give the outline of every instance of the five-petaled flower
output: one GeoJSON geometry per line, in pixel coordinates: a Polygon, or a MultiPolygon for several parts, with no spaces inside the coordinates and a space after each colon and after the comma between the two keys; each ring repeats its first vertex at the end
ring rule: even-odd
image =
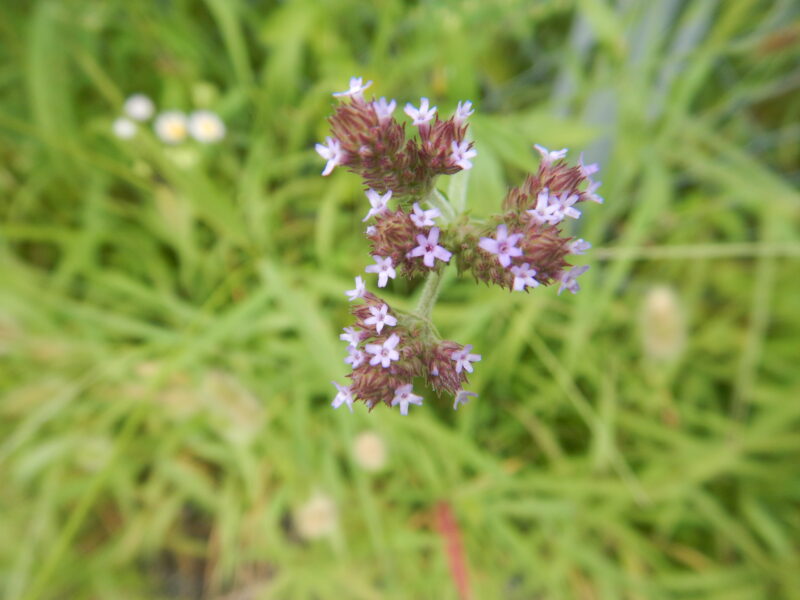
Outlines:
{"type": "Polygon", "coordinates": [[[550,151],[546,148],[538,144],[534,144],[534,148],[538,151],[542,158],[542,163],[545,165],[549,165],[558,160],[565,158],[568,150],[565,148],[560,150],[554,151],[550,151]]]}
{"type": "Polygon", "coordinates": [[[436,208],[423,211],[417,202],[415,202],[412,208],[414,213],[409,215],[411,220],[418,228],[429,227],[435,225],[434,219],[440,217],[441,215],[440,211],[436,208]]]}
{"type": "Polygon", "coordinates": [[[456,393],[454,402],[453,409],[456,410],[460,404],[466,404],[470,399],[470,397],[478,397],[478,394],[473,392],[462,390],[458,390],[456,393]]]}
{"type": "Polygon", "coordinates": [[[416,236],[418,246],[409,251],[406,256],[410,258],[423,256],[423,262],[428,268],[433,268],[436,258],[447,263],[453,254],[438,244],[440,231],[437,227],[433,227],[428,234],[427,238],[421,234],[416,236]]]}
{"type": "Polygon", "coordinates": [[[391,257],[384,258],[377,255],[373,255],[373,260],[377,263],[374,265],[369,265],[365,268],[365,272],[378,274],[378,287],[386,287],[389,278],[395,279],[396,273],[391,257]]]}
{"type": "Polygon", "coordinates": [[[372,85],[372,81],[368,81],[366,84],[362,84],[363,80],[361,77],[351,77],[349,83],[349,89],[343,92],[332,93],[333,97],[349,97],[363,99],[363,91],[372,85]]]}
{"type": "Polygon", "coordinates": [[[473,372],[472,362],[478,362],[482,359],[481,355],[475,354],[471,354],[470,352],[473,346],[470,344],[464,346],[461,350],[455,351],[451,354],[451,359],[457,362],[455,368],[457,373],[461,373],[462,369],[470,373],[473,372]]]}
{"type": "Polygon", "coordinates": [[[499,224],[496,230],[495,238],[482,237],[479,242],[479,247],[488,252],[497,255],[498,260],[503,267],[508,268],[513,257],[521,256],[524,253],[516,245],[524,235],[517,233],[509,235],[506,224],[499,224]]]}
{"type": "Polygon", "coordinates": [[[390,326],[395,326],[397,323],[397,319],[388,313],[388,305],[384,304],[379,308],[370,305],[369,309],[371,316],[364,320],[364,325],[374,325],[379,335],[385,325],[390,326]]]}
{"type": "Polygon", "coordinates": [[[580,286],[577,281],[577,277],[587,271],[589,267],[588,265],[582,265],[584,266],[575,267],[568,271],[563,271],[560,276],[560,286],[558,292],[559,295],[566,289],[575,294],[580,290],[580,286]]]}
{"type": "Polygon", "coordinates": [[[396,101],[392,100],[388,103],[385,97],[382,97],[372,103],[372,107],[378,118],[379,122],[384,122],[390,119],[396,107],[396,101]]]}
{"type": "Polygon", "coordinates": [[[472,162],[468,160],[477,156],[477,151],[469,147],[469,144],[466,140],[459,143],[454,140],[451,144],[452,153],[450,159],[453,164],[460,167],[464,170],[472,169],[472,162]]]}
{"type": "Polygon", "coordinates": [[[461,125],[468,117],[474,113],[474,110],[472,110],[472,105],[471,101],[467,101],[463,102],[459,101],[453,119],[456,125],[461,125]]]}
{"type": "Polygon", "coordinates": [[[581,212],[574,208],[574,204],[579,200],[579,196],[576,194],[571,194],[568,192],[564,192],[558,197],[557,201],[564,216],[576,219],[580,217],[581,212]]]}
{"type": "Polygon", "coordinates": [[[407,384],[396,388],[394,397],[391,403],[392,406],[400,405],[400,414],[406,416],[408,413],[408,409],[410,404],[421,406],[423,398],[413,393],[412,384],[407,384]]]}
{"type": "Polygon", "coordinates": [[[337,389],[337,393],[331,405],[335,409],[339,408],[342,404],[346,404],[351,412],[353,412],[352,404],[354,399],[351,390],[350,386],[343,386],[336,382],[331,382],[337,389]]]}
{"type": "Polygon", "coordinates": [[[360,275],[355,277],[355,283],[356,287],[352,290],[346,290],[345,293],[348,297],[349,301],[353,301],[359,298],[363,298],[366,292],[365,283],[360,275]]]}
{"type": "Polygon", "coordinates": [[[369,211],[362,221],[365,222],[374,215],[378,215],[388,210],[387,205],[392,196],[392,191],[388,190],[384,195],[381,195],[373,189],[367,189],[366,195],[371,205],[371,207],[369,211]]]}
{"type": "Polygon", "coordinates": [[[399,361],[399,354],[396,348],[400,341],[400,337],[396,334],[393,334],[381,344],[367,344],[365,347],[366,352],[373,355],[369,362],[372,367],[380,363],[383,368],[388,368],[392,361],[399,361]]]}
{"type": "Polygon", "coordinates": [[[323,176],[327,176],[333,171],[334,167],[341,165],[346,157],[346,153],[341,146],[340,142],[334,138],[326,136],[326,145],[317,143],[314,147],[320,156],[327,161],[326,165],[322,173],[323,176]]]}
{"type": "Polygon", "coordinates": [[[422,125],[426,124],[434,118],[437,106],[429,108],[429,99],[423,97],[421,100],[419,109],[415,108],[411,103],[407,103],[404,109],[404,112],[413,119],[412,125],[422,125]]]}
{"type": "Polygon", "coordinates": [[[569,251],[572,254],[581,255],[583,254],[592,247],[591,243],[580,238],[573,241],[568,245],[569,251]]]}
{"type": "Polygon", "coordinates": [[[348,348],[349,352],[348,356],[344,360],[344,362],[350,364],[353,369],[357,368],[362,364],[366,357],[363,351],[355,347],[351,346],[348,348]]]}
{"type": "Polygon", "coordinates": [[[544,188],[537,194],[537,202],[535,208],[526,211],[531,217],[534,222],[544,225],[547,224],[555,225],[562,221],[564,217],[562,206],[556,197],[551,195],[548,189],[544,188]]]}
{"type": "Polygon", "coordinates": [[[346,341],[350,347],[356,347],[361,339],[361,332],[355,328],[351,327],[343,328],[344,333],[340,334],[339,338],[343,341],[346,341]]]}
{"type": "Polygon", "coordinates": [[[519,266],[512,266],[510,270],[514,276],[513,285],[513,291],[523,291],[527,287],[537,287],[541,283],[534,278],[537,273],[535,269],[530,268],[530,264],[526,262],[519,266]]]}

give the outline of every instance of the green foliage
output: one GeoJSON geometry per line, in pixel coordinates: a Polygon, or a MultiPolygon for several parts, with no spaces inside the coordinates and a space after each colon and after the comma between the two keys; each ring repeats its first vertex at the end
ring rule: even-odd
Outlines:
{"type": "MultiPolygon", "coordinates": [[[[363,2],[209,0],[205,2],[43,1],[0,6],[0,538],[0,596],[7,598],[457,598],[434,513],[438,501],[449,502],[460,526],[474,598],[772,599],[797,597],[800,586],[800,371],[798,367],[800,256],[798,8],[792,0],[612,2],[607,0],[363,2]],[[345,290],[369,260],[360,220],[366,206],[356,178],[339,169],[325,180],[312,144],[324,138],[332,97],[353,74],[376,80],[371,91],[405,103],[426,95],[447,112],[462,98],[477,103],[473,131],[478,151],[466,201],[476,214],[492,213],[507,188],[537,164],[530,144],[572,148],[601,163],[605,207],[587,206],[576,233],[595,244],[580,294],[557,297],[553,288],[517,295],[459,280],[448,270],[434,316],[442,335],[473,345],[483,356],[471,384],[482,395],[456,413],[432,396],[408,418],[379,406],[373,413],[330,411],[331,384],[346,372],[338,332],[347,321],[345,290]],[[149,94],[162,109],[209,107],[224,117],[230,134],[220,146],[166,148],[146,129],[127,142],[109,134],[125,96],[137,91],[149,94]],[[296,511],[317,491],[334,500],[339,523],[328,537],[304,542],[297,535],[296,511]],[[386,443],[389,463],[379,472],[366,472],[353,457],[352,441],[363,430],[376,430],[386,443]],[[655,356],[648,350],[665,329],[681,342],[655,356]],[[673,291],[651,307],[656,285],[673,291]]],[[[402,308],[412,307],[417,286],[398,283],[389,295],[402,308]]]]}

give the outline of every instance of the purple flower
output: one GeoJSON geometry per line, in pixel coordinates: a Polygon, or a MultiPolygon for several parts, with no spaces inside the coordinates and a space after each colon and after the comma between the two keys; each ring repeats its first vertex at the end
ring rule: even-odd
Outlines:
{"type": "Polygon", "coordinates": [[[588,250],[593,246],[588,242],[582,239],[578,239],[569,243],[568,248],[569,252],[573,254],[580,255],[584,254],[588,250]]]}
{"type": "Polygon", "coordinates": [[[469,143],[463,140],[460,144],[454,141],[451,144],[452,153],[450,159],[451,163],[465,170],[472,168],[472,162],[468,160],[477,156],[477,151],[469,148],[469,143]]]}
{"type": "Polygon", "coordinates": [[[412,384],[407,384],[395,389],[395,395],[391,403],[392,406],[400,405],[400,411],[401,415],[406,416],[408,413],[408,409],[410,404],[421,406],[423,398],[420,396],[413,394],[412,384]]]}
{"type": "Polygon", "coordinates": [[[542,158],[542,163],[545,165],[549,165],[553,162],[565,158],[568,150],[566,149],[567,148],[555,151],[550,151],[546,148],[538,144],[535,144],[534,147],[540,154],[542,158]]]}
{"type": "Polygon", "coordinates": [[[387,204],[392,196],[392,191],[388,190],[385,195],[379,195],[374,189],[367,189],[366,195],[371,205],[370,210],[362,221],[363,222],[367,221],[371,216],[380,214],[387,210],[387,204]]]}
{"type": "Polygon", "coordinates": [[[579,276],[588,270],[589,266],[587,264],[579,267],[575,267],[569,271],[563,271],[559,278],[561,282],[558,292],[559,295],[566,289],[574,294],[579,291],[580,287],[576,279],[579,276]]]}
{"type": "Polygon", "coordinates": [[[522,250],[515,246],[522,237],[522,234],[513,234],[509,236],[506,224],[502,224],[497,227],[496,234],[494,239],[485,237],[480,239],[479,246],[484,250],[492,254],[496,254],[501,265],[506,268],[511,264],[512,257],[517,257],[523,254],[522,250]]]}
{"type": "Polygon", "coordinates": [[[440,232],[437,227],[433,227],[428,234],[427,238],[420,233],[416,238],[419,245],[405,255],[410,258],[423,256],[423,262],[428,268],[433,268],[435,263],[435,257],[447,263],[453,254],[437,244],[440,232]]]}
{"type": "Polygon", "coordinates": [[[353,369],[355,369],[359,366],[366,360],[366,356],[363,351],[357,348],[351,346],[349,348],[349,352],[348,356],[344,360],[344,362],[350,364],[353,369]]]}
{"type": "Polygon", "coordinates": [[[549,224],[554,225],[563,220],[564,216],[557,198],[551,195],[548,189],[546,187],[537,194],[537,202],[535,208],[526,211],[537,224],[549,224]]]}
{"type": "Polygon", "coordinates": [[[463,390],[458,390],[456,394],[453,409],[456,410],[460,404],[466,404],[470,399],[470,397],[478,397],[478,394],[476,393],[463,390]]]}
{"type": "Polygon", "coordinates": [[[334,138],[328,136],[326,139],[326,145],[316,143],[315,148],[318,154],[327,161],[326,165],[322,173],[323,177],[329,175],[335,167],[342,164],[346,157],[346,153],[342,148],[340,142],[334,138]]]}
{"type": "Polygon", "coordinates": [[[451,354],[451,359],[456,361],[456,373],[461,373],[462,369],[466,370],[467,372],[472,373],[473,369],[471,362],[478,362],[482,359],[481,355],[475,354],[471,354],[470,352],[473,346],[469,343],[460,350],[456,351],[451,354]]]}
{"type": "Polygon", "coordinates": [[[590,176],[599,171],[599,166],[595,163],[587,165],[584,162],[583,153],[581,153],[579,160],[579,167],[581,176],[589,180],[590,183],[594,183],[590,176]]]}
{"type": "Polygon", "coordinates": [[[351,327],[343,328],[344,333],[340,334],[339,338],[343,341],[346,341],[350,347],[356,347],[361,339],[361,332],[355,328],[351,327]]]}
{"type": "Polygon", "coordinates": [[[366,292],[365,285],[363,280],[361,276],[356,276],[355,281],[356,289],[344,291],[348,297],[349,301],[353,301],[359,298],[363,298],[366,292]]]}
{"type": "Polygon", "coordinates": [[[370,365],[374,366],[380,363],[383,368],[388,368],[393,360],[395,361],[399,360],[399,354],[395,349],[401,340],[397,334],[393,334],[381,344],[367,344],[365,347],[366,353],[374,355],[370,360],[370,365]]]}
{"type": "Polygon", "coordinates": [[[342,404],[347,404],[348,407],[351,413],[353,412],[352,404],[354,399],[351,390],[350,386],[343,386],[335,382],[330,382],[339,390],[332,403],[332,407],[335,409],[339,408],[342,404]]]}
{"type": "Polygon", "coordinates": [[[372,106],[380,122],[384,122],[392,117],[392,115],[396,107],[396,100],[387,103],[386,97],[382,97],[372,103],[372,106]]]}
{"type": "Polygon", "coordinates": [[[377,273],[379,278],[378,287],[386,287],[389,278],[395,279],[396,274],[391,257],[384,258],[377,255],[373,255],[373,260],[377,263],[374,265],[369,265],[365,268],[365,272],[372,273],[377,273]]]}
{"type": "Polygon", "coordinates": [[[535,269],[530,268],[529,263],[524,263],[520,266],[511,266],[510,271],[514,274],[513,289],[515,291],[523,291],[527,287],[536,287],[541,284],[534,278],[537,273],[535,269]]]}
{"type": "Polygon", "coordinates": [[[588,187],[582,194],[585,200],[592,201],[600,204],[604,204],[604,199],[600,196],[595,193],[596,189],[602,184],[599,182],[592,182],[588,187]]]}
{"type": "Polygon", "coordinates": [[[560,211],[563,216],[576,219],[581,216],[581,212],[574,208],[573,205],[579,200],[579,196],[575,194],[569,194],[569,192],[564,192],[561,196],[557,198],[558,205],[560,206],[560,211]]]}
{"type": "Polygon", "coordinates": [[[435,224],[434,219],[440,217],[441,215],[440,211],[436,208],[431,209],[424,211],[421,208],[418,203],[413,203],[413,214],[409,215],[413,223],[419,228],[434,226],[435,224]]]}
{"type": "Polygon", "coordinates": [[[370,225],[366,228],[365,233],[367,236],[371,236],[375,234],[377,230],[375,226],[370,225]]]}
{"type": "Polygon", "coordinates": [[[349,89],[346,91],[331,94],[335,97],[352,97],[354,98],[363,99],[363,91],[370,87],[373,81],[368,81],[366,84],[362,84],[363,79],[360,77],[351,77],[349,83],[349,89]]]}
{"type": "Polygon", "coordinates": [[[474,110],[471,109],[472,105],[471,101],[466,101],[462,103],[460,100],[458,104],[453,119],[455,124],[460,126],[470,115],[474,113],[474,110]]]}
{"type": "Polygon", "coordinates": [[[420,108],[416,109],[410,102],[406,104],[404,111],[407,115],[413,119],[412,125],[425,125],[435,117],[436,106],[429,108],[429,100],[425,97],[421,98],[420,108]]]}
{"type": "Polygon", "coordinates": [[[388,313],[388,306],[384,304],[379,308],[370,305],[369,310],[372,316],[365,319],[364,324],[367,325],[374,325],[378,334],[381,332],[384,325],[393,326],[397,325],[397,319],[388,313]]]}

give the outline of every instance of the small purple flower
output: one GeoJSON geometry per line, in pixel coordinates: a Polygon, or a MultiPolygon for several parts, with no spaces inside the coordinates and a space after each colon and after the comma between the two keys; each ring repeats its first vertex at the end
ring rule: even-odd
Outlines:
{"type": "Polygon", "coordinates": [[[371,256],[376,263],[375,265],[369,265],[365,268],[365,272],[370,273],[377,273],[379,278],[378,287],[386,287],[389,278],[395,279],[396,274],[391,257],[384,258],[377,255],[371,256]]]}
{"type": "Polygon", "coordinates": [[[559,223],[565,218],[561,211],[561,206],[558,202],[558,199],[550,195],[550,190],[544,188],[536,197],[536,207],[530,210],[526,211],[537,224],[542,225],[555,225],[559,223]]]}
{"type": "Polygon", "coordinates": [[[397,334],[393,334],[381,344],[367,344],[365,347],[366,352],[373,355],[370,361],[370,365],[374,366],[380,363],[383,368],[388,368],[393,360],[395,361],[399,360],[399,353],[394,349],[400,343],[400,338],[397,334]]]}
{"type": "Polygon", "coordinates": [[[516,234],[508,235],[507,225],[502,224],[497,227],[495,239],[486,237],[480,239],[479,246],[484,250],[492,254],[496,254],[501,265],[506,268],[511,264],[512,257],[517,257],[523,254],[522,250],[515,246],[523,236],[522,234],[516,234]]]}
{"type": "Polygon", "coordinates": [[[471,101],[467,101],[463,102],[459,101],[453,119],[456,125],[460,126],[468,117],[474,113],[474,110],[472,110],[472,105],[471,101]]]}
{"type": "Polygon", "coordinates": [[[331,94],[335,97],[350,97],[359,99],[363,99],[363,92],[372,85],[372,81],[368,81],[366,84],[362,84],[363,80],[361,77],[351,77],[349,83],[349,89],[346,91],[331,94]]]}
{"type": "Polygon", "coordinates": [[[473,369],[471,362],[478,362],[482,359],[481,355],[469,353],[473,347],[470,343],[460,350],[456,351],[451,354],[451,359],[456,361],[456,373],[461,373],[462,369],[466,370],[467,372],[472,373],[473,369]]]}
{"type": "Polygon", "coordinates": [[[557,200],[561,210],[561,214],[565,217],[568,217],[576,219],[580,217],[581,213],[579,210],[575,209],[573,205],[579,200],[579,196],[575,194],[569,194],[569,192],[564,192],[557,200]]]}
{"type": "Polygon", "coordinates": [[[397,325],[397,319],[388,313],[388,305],[384,304],[379,308],[370,305],[369,310],[372,316],[365,319],[364,324],[367,325],[374,325],[378,334],[381,332],[384,325],[393,326],[397,325]]]}
{"type": "Polygon", "coordinates": [[[577,277],[587,271],[589,267],[588,265],[582,265],[584,266],[575,267],[569,271],[563,271],[559,278],[561,282],[558,292],[559,295],[566,289],[574,294],[578,292],[580,288],[580,286],[577,281],[577,277]]]}
{"type": "Polygon", "coordinates": [[[412,384],[407,384],[395,389],[395,395],[391,403],[392,406],[400,405],[400,411],[401,415],[406,416],[408,413],[408,409],[410,404],[421,406],[423,398],[420,396],[413,394],[412,384]]]}
{"type": "Polygon", "coordinates": [[[456,410],[460,404],[466,404],[470,399],[470,397],[478,397],[478,394],[476,393],[463,390],[458,390],[456,394],[453,409],[456,410]]]}
{"type": "Polygon", "coordinates": [[[343,329],[344,333],[340,334],[339,338],[343,341],[346,341],[350,347],[356,347],[361,339],[361,331],[352,327],[348,327],[343,329]]]}
{"type": "Polygon", "coordinates": [[[581,153],[579,160],[579,167],[581,176],[589,180],[590,183],[594,183],[590,176],[599,171],[599,166],[595,163],[590,164],[586,165],[584,162],[583,153],[581,153]]]}
{"type": "Polygon", "coordinates": [[[342,148],[340,142],[334,138],[328,136],[326,139],[326,145],[320,144],[315,144],[315,149],[320,156],[327,161],[326,165],[322,173],[323,177],[329,175],[335,167],[342,164],[346,157],[346,153],[342,148]]]}
{"type": "Polygon", "coordinates": [[[535,269],[530,268],[529,263],[524,263],[520,266],[511,266],[510,271],[514,274],[513,289],[515,291],[523,291],[527,287],[536,287],[541,284],[534,278],[537,273],[535,269]]]}
{"type": "Polygon", "coordinates": [[[412,125],[425,125],[435,117],[436,106],[429,108],[429,100],[425,97],[421,98],[420,108],[416,109],[410,102],[406,104],[404,111],[407,115],[413,119],[412,125]]]}
{"type": "Polygon", "coordinates": [[[338,392],[333,401],[331,406],[335,409],[339,408],[343,403],[347,405],[351,413],[354,411],[352,405],[354,400],[350,386],[343,386],[335,382],[330,382],[336,387],[338,392]]]}
{"type": "Polygon", "coordinates": [[[366,228],[365,233],[367,236],[371,236],[375,234],[377,230],[375,226],[370,225],[366,228]]]}
{"type": "Polygon", "coordinates": [[[555,161],[565,158],[568,150],[566,149],[567,148],[555,151],[550,151],[546,148],[538,144],[534,144],[534,148],[538,151],[542,158],[542,163],[546,165],[550,165],[555,161]]]}
{"type": "Polygon", "coordinates": [[[361,276],[356,276],[355,281],[356,289],[345,291],[349,301],[353,301],[359,298],[364,298],[366,291],[364,282],[361,276]]]}
{"type": "Polygon", "coordinates": [[[440,217],[441,215],[440,211],[436,208],[423,211],[418,203],[413,203],[413,214],[409,215],[413,223],[419,228],[434,226],[435,224],[434,219],[440,217]]]}
{"type": "Polygon", "coordinates": [[[604,199],[600,196],[595,193],[596,189],[602,184],[599,182],[592,182],[588,187],[582,194],[585,200],[591,201],[600,204],[604,204],[604,199]]]}
{"type": "Polygon", "coordinates": [[[440,231],[437,227],[433,227],[428,234],[427,238],[421,234],[417,235],[416,238],[419,245],[405,255],[410,258],[423,256],[423,262],[428,268],[433,268],[435,263],[436,258],[447,263],[453,254],[438,244],[440,231]]]}
{"type": "Polygon", "coordinates": [[[381,195],[373,189],[367,189],[366,195],[371,205],[372,206],[362,222],[366,222],[372,215],[378,215],[388,210],[387,205],[392,196],[392,191],[388,190],[385,195],[381,195]]]}
{"type": "Polygon", "coordinates": [[[353,369],[355,369],[361,365],[366,359],[366,356],[363,351],[357,348],[353,347],[349,347],[349,352],[348,356],[344,360],[344,362],[350,364],[353,369]]]}
{"type": "Polygon", "coordinates": [[[372,106],[380,122],[382,123],[390,119],[396,107],[396,101],[392,100],[388,103],[385,97],[381,97],[381,98],[373,102],[372,106]]]}
{"type": "Polygon", "coordinates": [[[472,162],[468,160],[477,156],[477,151],[469,148],[469,143],[463,140],[460,144],[454,141],[451,144],[452,153],[450,157],[451,163],[462,168],[464,170],[472,169],[472,162]]]}
{"type": "Polygon", "coordinates": [[[593,246],[590,243],[580,238],[569,243],[568,247],[568,251],[573,254],[578,255],[582,255],[593,246]]]}

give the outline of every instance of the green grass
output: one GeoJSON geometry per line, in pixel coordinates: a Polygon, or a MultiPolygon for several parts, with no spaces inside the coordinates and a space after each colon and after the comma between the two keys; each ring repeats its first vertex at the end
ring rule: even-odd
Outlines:
{"type": "MultiPolygon", "coordinates": [[[[49,0],[0,6],[0,528],[0,596],[7,598],[458,598],[434,516],[437,502],[449,501],[460,526],[474,598],[774,599],[800,597],[800,372],[798,368],[800,258],[800,12],[791,0],[422,2],[289,1],[60,2],[49,0]],[[369,260],[360,220],[366,206],[356,177],[341,170],[326,179],[312,144],[325,138],[332,97],[353,74],[376,80],[372,92],[405,102],[428,96],[447,112],[462,98],[476,102],[473,132],[479,154],[469,180],[468,205],[476,215],[493,213],[505,191],[537,164],[530,144],[571,148],[602,164],[604,207],[588,206],[575,232],[595,243],[580,294],[558,297],[553,287],[519,295],[458,280],[449,271],[433,316],[440,332],[483,353],[471,385],[482,396],[457,412],[431,395],[405,419],[390,409],[331,411],[332,381],[345,375],[339,329],[349,321],[344,291],[369,260]],[[207,106],[223,116],[230,135],[218,146],[167,148],[147,131],[126,143],[109,135],[124,98],[135,91],[147,92],[161,108],[207,106]],[[334,499],[339,527],[323,540],[300,542],[290,516],[317,491],[334,499]],[[665,359],[647,355],[643,339],[664,331],[644,302],[658,285],[671,289],[678,303],[665,322],[687,341],[665,359]],[[388,446],[388,465],[379,473],[364,472],[352,458],[352,440],[365,429],[377,431],[388,446]]],[[[387,296],[398,307],[413,307],[418,284],[396,283],[387,296]]]]}

